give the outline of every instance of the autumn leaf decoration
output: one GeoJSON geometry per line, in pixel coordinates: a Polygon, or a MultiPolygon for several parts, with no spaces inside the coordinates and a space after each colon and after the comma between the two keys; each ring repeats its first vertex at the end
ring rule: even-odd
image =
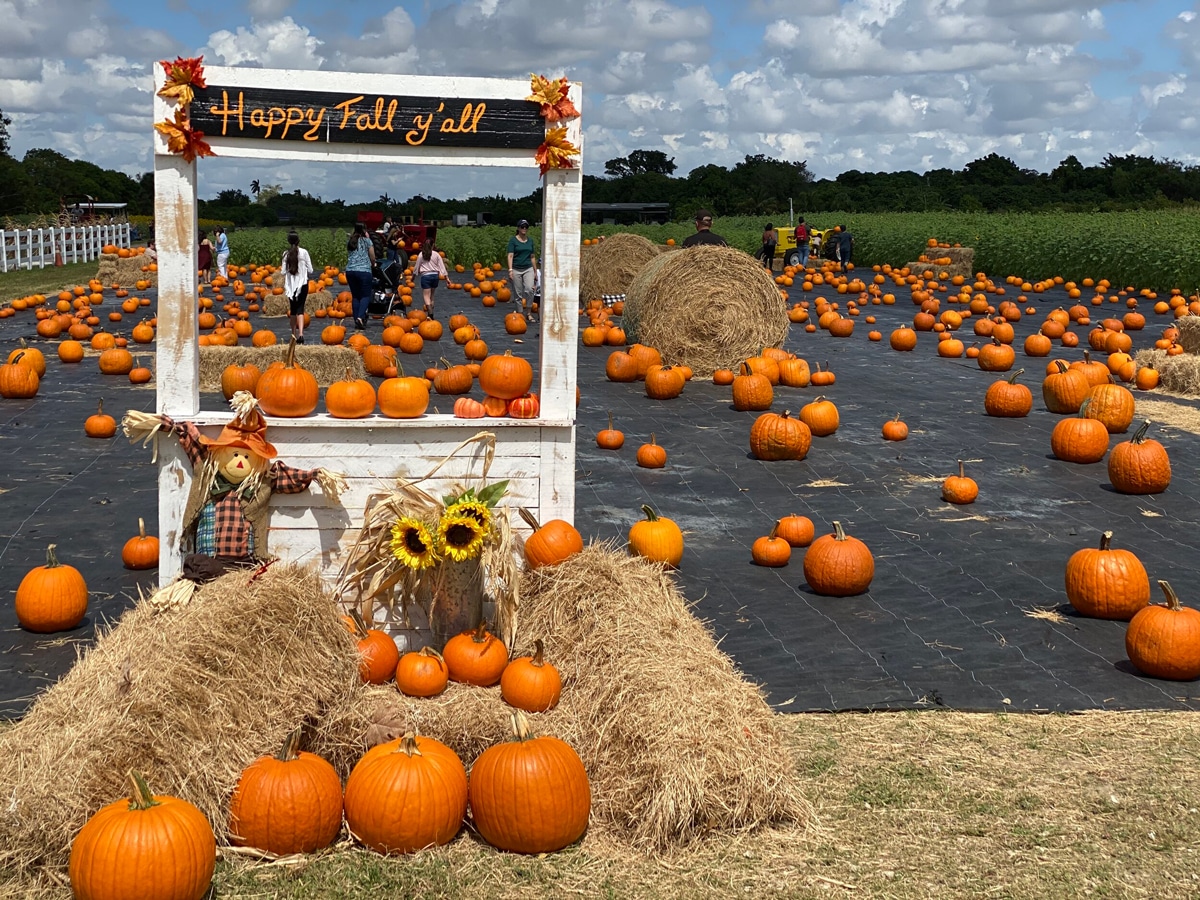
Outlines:
{"type": "Polygon", "coordinates": [[[215,156],[214,150],[203,140],[203,133],[192,129],[186,112],[183,108],[176,110],[174,121],[164,121],[155,123],[155,129],[166,137],[169,151],[182,155],[186,162],[192,162],[198,157],[215,156]]]}
{"type": "Polygon", "coordinates": [[[201,55],[195,58],[177,57],[174,62],[164,60],[160,61],[168,80],[158,92],[159,96],[169,99],[176,99],[184,109],[189,107],[194,97],[194,88],[206,88],[201,55]]]}
{"type": "Polygon", "coordinates": [[[580,113],[568,97],[570,83],[566,78],[550,79],[531,73],[531,94],[525,100],[539,103],[541,107],[540,113],[548,122],[552,123],[562,119],[579,117],[580,113]]]}
{"type": "Polygon", "coordinates": [[[201,57],[192,58],[177,57],[175,61],[160,60],[168,79],[157,95],[179,103],[173,119],[155,123],[155,129],[165,136],[170,152],[182,155],[186,162],[193,162],[196,158],[217,155],[203,139],[203,133],[192,129],[190,123],[190,106],[194,98],[194,89],[207,87],[201,57]]]}
{"type": "Polygon", "coordinates": [[[579,149],[566,139],[566,127],[558,127],[547,130],[545,141],[539,146],[535,158],[540,167],[540,172],[544,176],[549,169],[556,169],[573,168],[574,165],[570,157],[579,155],[579,149]]]}

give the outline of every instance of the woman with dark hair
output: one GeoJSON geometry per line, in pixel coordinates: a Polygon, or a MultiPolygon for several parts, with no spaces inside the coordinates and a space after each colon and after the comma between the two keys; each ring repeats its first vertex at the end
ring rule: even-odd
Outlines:
{"type": "Polygon", "coordinates": [[[444,260],[440,253],[434,251],[432,239],[426,238],[417,257],[414,269],[414,276],[418,280],[423,292],[424,308],[429,317],[434,318],[434,293],[442,277],[448,279],[448,274],[444,260]]]}
{"type": "Polygon", "coordinates": [[[199,276],[202,283],[207,284],[211,282],[211,271],[214,258],[213,245],[207,236],[207,232],[202,230],[199,234],[198,263],[199,276]]]}
{"type": "Polygon", "coordinates": [[[309,252],[299,246],[300,240],[298,233],[291,231],[287,237],[289,247],[282,258],[281,269],[284,274],[284,292],[289,302],[289,319],[292,335],[300,345],[304,343],[305,305],[309,290],[309,282],[314,272],[309,252]]]}
{"type": "Polygon", "coordinates": [[[364,224],[360,222],[355,225],[354,231],[347,243],[348,258],[345,272],[352,299],[353,319],[358,330],[365,329],[368,312],[373,286],[372,272],[376,261],[372,240],[367,234],[364,224]]]}

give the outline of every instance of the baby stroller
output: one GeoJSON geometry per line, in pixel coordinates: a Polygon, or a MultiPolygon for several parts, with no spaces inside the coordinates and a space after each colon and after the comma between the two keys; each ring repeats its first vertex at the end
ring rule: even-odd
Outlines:
{"type": "Polygon", "coordinates": [[[373,269],[373,288],[372,297],[368,307],[368,314],[379,316],[385,316],[390,315],[397,304],[402,304],[401,296],[399,290],[402,272],[399,262],[394,260],[376,264],[373,269]]]}

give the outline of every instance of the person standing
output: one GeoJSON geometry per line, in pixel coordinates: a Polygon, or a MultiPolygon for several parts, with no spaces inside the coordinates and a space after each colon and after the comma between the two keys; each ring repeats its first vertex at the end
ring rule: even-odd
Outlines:
{"type": "Polygon", "coordinates": [[[414,270],[414,275],[417,279],[423,292],[424,310],[430,318],[435,318],[434,305],[434,295],[441,279],[449,277],[444,260],[440,253],[434,251],[432,239],[426,238],[418,254],[414,270]]]}
{"type": "Polygon", "coordinates": [[[806,268],[808,263],[810,252],[810,236],[808,227],[803,216],[801,216],[795,230],[795,236],[796,244],[800,259],[800,268],[806,268]]]}
{"type": "Polygon", "coordinates": [[[702,207],[695,215],[695,224],[696,232],[684,239],[681,245],[685,248],[702,245],[728,246],[727,241],[721,236],[711,231],[713,220],[712,213],[702,207]]]}
{"type": "Polygon", "coordinates": [[[214,248],[205,231],[200,231],[197,263],[201,282],[207,284],[211,282],[211,272],[214,256],[214,248]]]}
{"type": "Polygon", "coordinates": [[[522,218],[517,224],[517,233],[508,241],[507,252],[509,275],[514,295],[521,301],[523,311],[528,312],[531,300],[535,292],[538,279],[538,260],[535,246],[528,234],[529,222],[522,218]]]}
{"type": "Polygon", "coordinates": [[[769,222],[765,225],[762,237],[762,246],[760,250],[760,256],[766,269],[772,270],[774,258],[778,241],[778,233],[771,222],[769,222]]]}
{"type": "Polygon", "coordinates": [[[289,302],[289,321],[291,325],[291,332],[298,344],[304,344],[305,305],[309,290],[309,282],[314,272],[309,252],[300,246],[299,234],[293,231],[287,237],[289,247],[282,257],[281,269],[284,273],[284,292],[289,302]]]}
{"type": "Polygon", "coordinates": [[[843,272],[848,272],[851,266],[854,242],[854,238],[845,225],[838,226],[838,232],[835,236],[839,260],[841,264],[843,272]]]}
{"type": "Polygon", "coordinates": [[[228,262],[230,254],[229,242],[224,228],[218,225],[215,229],[216,243],[215,248],[216,264],[220,277],[227,280],[228,276],[228,262]]]}
{"type": "Polygon", "coordinates": [[[368,312],[373,286],[372,272],[376,261],[372,239],[368,236],[364,224],[360,222],[355,224],[354,231],[347,243],[347,262],[345,273],[352,298],[352,312],[356,328],[361,331],[365,329],[368,312]]]}

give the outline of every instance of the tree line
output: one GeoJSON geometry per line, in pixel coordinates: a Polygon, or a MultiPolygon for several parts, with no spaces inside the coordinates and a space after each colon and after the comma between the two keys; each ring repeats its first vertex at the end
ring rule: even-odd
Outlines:
{"type": "MultiPolygon", "coordinates": [[[[956,170],[941,168],[922,173],[846,171],[831,179],[815,179],[805,163],[749,155],[731,168],[709,163],[678,176],[674,160],[661,151],[637,150],[606,162],[604,176],[583,176],[583,203],[670,203],[674,220],[689,221],[696,208],[707,207],[716,215],[774,215],[792,208],[798,214],[817,211],[884,212],[1065,210],[1082,212],[1194,205],[1200,203],[1200,167],[1154,157],[1109,155],[1096,165],[1086,166],[1070,155],[1047,174],[1024,168],[993,152],[956,170]]],[[[349,204],[254,181],[244,190],[233,188],[199,201],[199,216],[244,227],[289,224],[299,227],[339,227],[355,220],[359,211],[380,211],[395,220],[447,221],[457,214],[487,213],[494,223],[512,223],[523,217],[535,221],[541,218],[541,189],[518,199],[498,195],[467,200],[446,200],[418,195],[402,201],[383,194],[372,202],[349,204]]],[[[101,201],[127,203],[130,214],[153,215],[153,172],[134,177],[81,160],[72,160],[51,149],[31,149],[19,160],[9,155],[9,119],[0,110],[0,216],[57,214],[62,198],[87,194],[101,201]]],[[[624,224],[636,221],[636,214],[603,214],[624,224]]]]}

